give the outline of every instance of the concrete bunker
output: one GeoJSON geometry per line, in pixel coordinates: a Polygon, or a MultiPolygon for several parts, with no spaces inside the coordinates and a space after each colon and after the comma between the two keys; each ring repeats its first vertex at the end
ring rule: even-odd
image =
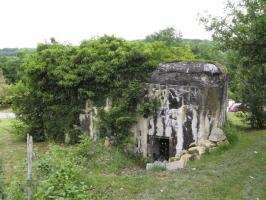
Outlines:
{"type": "Polygon", "coordinates": [[[153,116],[144,117],[140,117],[137,123],[133,128],[134,136],[138,142],[135,151],[139,153],[153,161],[157,161],[167,160],[172,157],[179,156],[183,150],[186,150],[193,146],[201,145],[200,143],[211,138],[212,130],[223,126],[226,118],[227,86],[227,77],[221,68],[214,64],[202,62],[176,62],[174,63],[163,63],[153,72],[149,81],[146,85],[146,94],[145,98],[158,98],[160,101],[160,106],[157,111],[153,116]]]}
{"type": "MultiPolygon", "coordinates": [[[[134,152],[142,155],[152,161],[161,161],[168,160],[172,157],[177,157],[181,155],[183,151],[195,146],[200,146],[204,143],[209,142],[217,142],[227,139],[221,129],[226,119],[227,95],[227,86],[228,84],[227,77],[222,68],[214,64],[202,62],[184,62],[161,63],[151,76],[145,87],[146,91],[144,98],[156,98],[160,101],[160,106],[152,116],[139,116],[136,123],[132,128],[133,135],[135,143],[134,148],[134,152]]],[[[85,133],[95,138],[97,137],[97,128],[94,122],[97,115],[97,110],[91,103],[87,103],[86,107],[80,117],[81,124],[85,133]]],[[[111,106],[110,102],[107,98],[106,109],[111,106]]]]}

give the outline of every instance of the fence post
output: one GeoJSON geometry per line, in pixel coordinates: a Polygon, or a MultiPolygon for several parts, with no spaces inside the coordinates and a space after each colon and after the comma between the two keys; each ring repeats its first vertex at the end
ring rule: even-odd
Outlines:
{"type": "Polygon", "coordinates": [[[32,194],[32,168],[33,152],[33,140],[32,135],[31,137],[28,133],[27,135],[27,200],[31,200],[32,194]]]}

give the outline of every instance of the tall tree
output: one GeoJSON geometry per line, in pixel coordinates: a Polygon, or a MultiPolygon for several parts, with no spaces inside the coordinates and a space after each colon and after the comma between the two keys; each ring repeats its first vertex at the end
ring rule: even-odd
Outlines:
{"type": "Polygon", "coordinates": [[[168,46],[177,45],[175,44],[181,43],[182,39],[181,41],[182,34],[181,33],[176,31],[173,27],[170,27],[163,29],[159,31],[149,35],[145,37],[145,41],[150,42],[157,41],[161,41],[165,42],[168,46]]]}
{"type": "Polygon", "coordinates": [[[240,85],[239,96],[248,111],[246,114],[246,118],[253,127],[261,128],[265,126],[266,120],[266,108],[265,110],[266,102],[266,79],[265,75],[266,63],[266,14],[265,16],[266,8],[266,0],[242,0],[236,4],[229,2],[226,7],[227,13],[225,17],[221,18],[213,17],[209,16],[202,19],[208,31],[213,31],[213,38],[219,45],[223,49],[230,49],[235,51],[238,53],[239,57],[238,69],[236,73],[238,74],[237,79],[240,85]]]}

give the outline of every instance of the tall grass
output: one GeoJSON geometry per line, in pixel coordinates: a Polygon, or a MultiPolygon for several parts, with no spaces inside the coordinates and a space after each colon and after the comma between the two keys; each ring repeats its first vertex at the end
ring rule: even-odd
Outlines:
{"type": "Polygon", "coordinates": [[[227,121],[224,127],[224,131],[228,141],[231,145],[233,145],[237,143],[239,139],[239,134],[240,136],[241,131],[229,121],[227,121]]]}

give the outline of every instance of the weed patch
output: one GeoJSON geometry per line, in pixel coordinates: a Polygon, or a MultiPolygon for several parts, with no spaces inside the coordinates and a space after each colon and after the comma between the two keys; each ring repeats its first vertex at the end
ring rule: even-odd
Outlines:
{"type": "Polygon", "coordinates": [[[233,125],[232,124],[229,120],[228,123],[227,121],[224,127],[224,131],[227,138],[227,139],[231,145],[234,145],[237,141],[238,143],[239,137],[239,136],[241,133],[242,132],[238,129],[240,128],[238,128],[233,125]]]}

